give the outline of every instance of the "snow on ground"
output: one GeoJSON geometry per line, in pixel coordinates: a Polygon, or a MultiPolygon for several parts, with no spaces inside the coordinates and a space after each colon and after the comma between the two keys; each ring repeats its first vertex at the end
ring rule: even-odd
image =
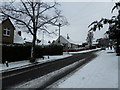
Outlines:
{"type": "Polygon", "coordinates": [[[82,53],[91,52],[91,51],[100,50],[102,48],[98,48],[96,49],[86,50],[75,52],[70,52],[70,54],[82,53]]]}
{"type": "MultiPolygon", "coordinates": [[[[63,55],[49,56],[49,58],[48,60],[48,56],[44,56],[44,59],[39,59],[41,58],[37,59],[37,62],[42,63],[48,62],[60,59],[65,58],[71,56],[73,55],[71,54],[79,53],[83,53],[92,51],[100,49],[100,48],[96,49],[88,50],[77,52],[69,52],[71,53],[64,52],[63,55]]],[[[28,61],[30,60],[22,60],[24,61],[10,62],[9,64],[9,68],[8,66],[7,68],[5,64],[0,64],[0,72],[3,71],[17,69],[18,67],[18,69],[23,67],[27,67],[27,66],[32,64],[28,61]]]]}
{"type": "MultiPolygon", "coordinates": [[[[116,56],[116,52],[115,54],[113,50],[105,50],[95,53],[98,54],[98,57],[93,60],[84,66],[79,68],[78,68],[76,72],[71,74],[72,75],[67,78],[62,78],[65,79],[56,83],[58,84],[54,84],[56,85],[51,87],[53,88],[118,88],[118,56],[116,56]]],[[[40,59],[37,60],[39,61],[37,62],[42,63],[50,61],[71,56],[73,54],[76,52],[69,52],[71,53],[67,54],[69,53],[64,53],[64,55],[56,56],[50,56],[50,60],[46,55],[44,60],[40,59]]],[[[29,61],[21,61],[17,62],[13,62],[8,64],[11,66],[7,67],[3,64],[4,65],[0,64],[3,68],[0,70],[6,70],[11,68],[18,67],[30,64],[29,61]]],[[[44,81],[44,76],[43,78],[41,77],[40,79],[36,79],[31,81],[24,84],[23,83],[23,87],[33,87],[37,85],[39,86],[39,84],[41,80],[44,81]],[[34,85],[33,82],[36,82],[34,85]]],[[[53,72],[45,76],[46,78],[46,82],[50,80],[52,75],[57,75],[57,72],[59,75],[59,73],[64,70],[62,68],[61,71],[59,71],[53,72]]],[[[83,53],[92,51],[94,50],[85,50],[87,51],[83,51],[77,52],[76,53],[83,53]]],[[[77,61],[76,63],[78,63],[77,61]]],[[[68,67],[70,67],[69,65],[68,67]]]]}
{"type": "Polygon", "coordinates": [[[97,53],[99,56],[89,63],[84,66],[84,67],[80,69],[71,76],[65,80],[66,81],[60,83],[56,86],[52,87],[55,88],[118,88],[118,55],[117,57],[115,53],[111,53],[114,51],[112,50],[104,50],[106,51],[102,51],[97,53]]]}
{"type": "MultiPolygon", "coordinates": [[[[9,69],[13,69],[16,68],[14,69],[19,68],[25,66],[27,66],[31,64],[29,61],[30,60],[22,60],[24,61],[11,62],[9,63],[9,67],[5,67],[7,66],[4,64],[0,64],[0,71],[9,70],[9,69]]],[[[51,61],[64,58],[71,56],[69,53],[69,55],[65,54],[63,55],[49,56],[49,58],[48,60],[48,56],[44,56],[44,59],[41,58],[37,59],[37,62],[42,63],[51,61]]]]}
{"type": "Polygon", "coordinates": [[[39,87],[43,86],[48,82],[52,82],[55,77],[59,77],[62,73],[63,74],[68,71],[68,70],[73,68],[77,65],[83,60],[85,59],[82,59],[82,60],[75,62],[74,63],[64,67],[60,69],[53,72],[47,74],[43,76],[32,80],[22,84],[16,85],[18,86],[11,87],[14,88],[22,88],[20,87],[27,89],[25,90],[29,90],[31,88],[41,88],[39,87]]]}

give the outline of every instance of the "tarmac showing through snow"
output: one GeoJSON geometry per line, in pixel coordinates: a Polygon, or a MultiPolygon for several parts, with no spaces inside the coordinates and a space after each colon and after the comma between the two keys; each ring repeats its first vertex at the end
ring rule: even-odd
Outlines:
{"type": "MultiPolygon", "coordinates": [[[[3,71],[11,69],[14,69],[19,68],[25,66],[30,65],[32,64],[28,61],[30,60],[22,60],[24,61],[11,62],[9,63],[9,67],[8,67],[4,64],[0,64],[0,70],[3,71]]],[[[69,55],[65,54],[63,55],[49,56],[49,58],[48,60],[48,56],[44,56],[44,59],[40,58],[36,60],[38,61],[36,62],[43,63],[56,60],[59,59],[65,58],[73,55],[69,55]]]]}
{"type": "Polygon", "coordinates": [[[55,71],[50,73],[43,76],[30,81],[23,84],[17,85],[19,86],[11,87],[15,89],[18,88],[22,88],[20,87],[27,89],[25,90],[29,90],[31,88],[36,88],[34,89],[42,88],[46,88],[44,87],[48,85],[46,84],[52,83],[53,80],[54,82],[54,78],[56,81],[56,77],[60,77],[61,74],[63,74],[69,70],[75,68],[77,64],[78,65],[81,61],[85,60],[84,59],[80,61],[78,61],[72,64],[67,66],[55,71]]]}
{"type": "Polygon", "coordinates": [[[113,50],[104,50],[106,51],[102,51],[97,53],[99,56],[87,64],[82,68],[78,69],[78,71],[76,72],[68,78],[65,80],[60,80],[62,81],[58,83],[55,85],[51,87],[54,88],[118,88],[118,55],[117,57],[113,50]]]}
{"type": "MultiPolygon", "coordinates": [[[[63,55],[49,56],[49,58],[48,60],[48,56],[44,56],[44,59],[41,58],[37,59],[37,62],[42,63],[48,62],[60,59],[72,56],[72,54],[79,53],[83,53],[90,52],[95,50],[99,50],[100,48],[96,49],[87,50],[78,52],[68,52],[70,53],[64,52],[63,55]]],[[[0,72],[3,71],[5,71],[14,69],[18,69],[24,67],[26,67],[32,64],[28,61],[30,60],[22,60],[24,61],[11,62],[9,63],[9,67],[8,67],[4,64],[0,64],[0,72]]]]}

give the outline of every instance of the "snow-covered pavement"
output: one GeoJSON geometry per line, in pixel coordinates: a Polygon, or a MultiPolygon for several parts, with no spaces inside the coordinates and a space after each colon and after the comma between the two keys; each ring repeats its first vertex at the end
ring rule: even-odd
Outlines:
{"type": "Polygon", "coordinates": [[[52,88],[118,88],[118,56],[116,56],[116,53],[112,53],[115,51],[111,50],[104,50],[106,51],[101,51],[97,53],[99,56],[87,64],[83,67],[78,69],[77,70],[75,73],[70,76],[66,78],[62,78],[65,80],[61,80],[52,86],[52,88]]]}

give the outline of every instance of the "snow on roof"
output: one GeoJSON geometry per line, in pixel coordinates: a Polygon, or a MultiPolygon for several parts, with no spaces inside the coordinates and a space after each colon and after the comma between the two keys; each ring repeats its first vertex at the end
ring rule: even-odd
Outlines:
{"type": "Polygon", "coordinates": [[[78,45],[83,44],[81,42],[77,42],[70,39],[71,38],[67,39],[67,37],[61,35],[60,37],[64,38],[65,39],[70,43],[75,44],[80,44],[78,45]]]}
{"type": "Polygon", "coordinates": [[[25,43],[24,38],[23,40],[22,36],[18,35],[18,31],[15,30],[14,33],[14,43],[18,43],[21,44],[25,43]]]}
{"type": "Polygon", "coordinates": [[[0,14],[0,24],[1,24],[3,20],[3,16],[2,18],[3,14],[1,12],[0,14]]]}
{"type": "Polygon", "coordinates": [[[4,22],[9,21],[14,29],[15,30],[14,22],[9,18],[7,17],[3,17],[5,18],[0,18],[0,24],[2,24],[4,22]]]}
{"type": "Polygon", "coordinates": [[[1,23],[9,18],[5,17],[1,17],[0,19],[0,23],[1,23]]]}

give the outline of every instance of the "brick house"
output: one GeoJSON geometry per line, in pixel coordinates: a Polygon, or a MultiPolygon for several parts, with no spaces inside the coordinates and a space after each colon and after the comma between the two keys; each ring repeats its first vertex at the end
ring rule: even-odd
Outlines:
{"type": "Polygon", "coordinates": [[[0,25],[0,35],[1,39],[0,37],[0,43],[5,44],[24,44],[24,40],[21,35],[21,31],[19,31],[15,30],[15,28],[10,19],[8,18],[4,20],[3,20],[0,25]]]}
{"type": "Polygon", "coordinates": [[[0,34],[1,40],[0,38],[0,43],[7,44],[13,44],[14,40],[14,32],[15,28],[10,19],[8,18],[4,20],[3,20],[1,24],[0,25],[0,32],[1,36],[0,34]]]}

